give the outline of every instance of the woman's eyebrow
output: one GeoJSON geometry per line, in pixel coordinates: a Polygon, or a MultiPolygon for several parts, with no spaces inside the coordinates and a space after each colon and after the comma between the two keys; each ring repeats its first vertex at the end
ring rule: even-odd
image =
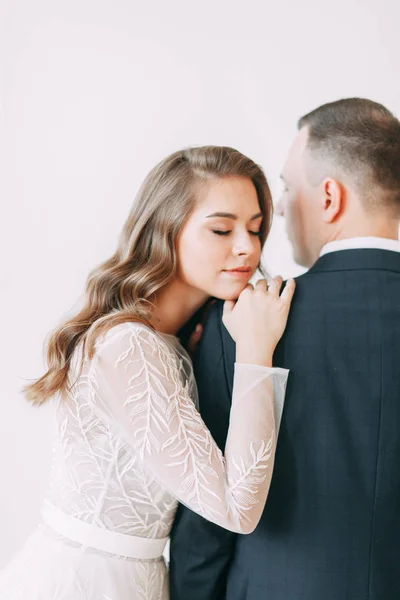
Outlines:
{"type": "MultiPolygon", "coordinates": [[[[235,220],[237,220],[238,216],[232,213],[221,212],[217,212],[212,214],[211,214],[206,217],[207,218],[217,217],[228,218],[235,220]]],[[[251,217],[249,220],[255,220],[263,216],[264,215],[260,212],[251,217]]]]}

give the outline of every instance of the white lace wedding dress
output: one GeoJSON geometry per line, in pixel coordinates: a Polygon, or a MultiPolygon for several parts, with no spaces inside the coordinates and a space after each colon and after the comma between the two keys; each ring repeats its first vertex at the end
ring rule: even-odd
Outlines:
{"type": "Polygon", "coordinates": [[[53,462],[51,488],[43,509],[43,520],[21,551],[0,575],[0,600],[168,600],[168,582],[166,566],[162,556],[179,500],[196,512],[225,528],[241,533],[250,532],[256,525],[263,509],[272,473],[276,438],[273,399],[278,407],[283,405],[287,371],[251,365],[236,365],[232,410],[225,457],[220,452],[196,409],[196,390],[189,358],[175,337],[156,333],[141,324],[127,323],[113,328],[97,343],[94,358],[85,361],[80,372],[80,356],[77,350],[71,369],[72,391],[55,400],[57,430],[53,462]]]}

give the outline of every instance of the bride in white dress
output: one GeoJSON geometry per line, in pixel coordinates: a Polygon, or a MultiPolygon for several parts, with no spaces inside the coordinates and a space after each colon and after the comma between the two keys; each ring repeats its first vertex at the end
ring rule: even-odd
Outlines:
{"type": "Polygon", "coordinates": [[[289,282],[280,296],[281,278],[275,279],[269,287],[263,279],[254,288],[247,283],[259,265],[262,247],[268,234],[272,205],[266,178],[259,167],[237,151],[223,147],[202,147],[177,152],[160,163],[147,177],[132,208],[115,255],[92,273],[87,284],[84,306],[78,314],[55,330],[48,344],[48,373],[26,389],[28,399],[38,404],[51,399],[55,408],[56,434],[50,490],[43,506],[42,522],[13,561],[0,574],[0,600],[168,600],[168,582],[163,553],[179,501],[219,526],[244,534],[255,529],[265,505],[273,468],[276,439],[274,405],[283,403],[287,371],[272,368],[272,354],[284,330],[295,283],[289,282]],[[212,296],[226,300],[223,322],[236,342],[237,359],[229,432],[223,457],[196,409],[196,389],[190,359],[175,334],[212,296]]]}

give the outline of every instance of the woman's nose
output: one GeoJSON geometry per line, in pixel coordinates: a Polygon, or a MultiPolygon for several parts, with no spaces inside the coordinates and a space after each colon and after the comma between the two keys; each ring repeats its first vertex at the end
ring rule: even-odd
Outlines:
{"type": "Polygon", "coordinates": [[[238,238],[235,242],[233,249],[233,253],[238,256],[244,255],[247,256],[253,253],[255,249],[254,246],[255,246],[254,241],[254,236],[248,235],[243,235],[238,238]]]}

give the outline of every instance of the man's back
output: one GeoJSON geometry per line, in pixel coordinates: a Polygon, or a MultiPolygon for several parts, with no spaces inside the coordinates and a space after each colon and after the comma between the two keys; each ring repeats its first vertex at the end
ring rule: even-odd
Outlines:
{"type": "MultiPolygon", "coordinates": [[[[263,516],[255,532],[248,536],[237,536],[234,545],[231,538],[206,524],[203,536],[199,519],[191,527],[191,543],[196,535],[202,538],[203,565],[207,565],[207,535],[210,540],[210,553],[228,557],[221,569],[225,569],[231,557],[226,583],[226,600],[398,600],[400,596],[400,577],[397,572],[400,555],[400,470],[397,465],[400,454],[400,309],[400,253],[373,249],[336,251],[320,258],[312,269],[299,279],[286,333],[276,352],[275,364],[291,370],[279,437],[272,485],[263,516]],[[217,537],[221,548],[216,548],[217,537]]],[[[203,596],[190,593],[190,550],[188,545],[185,565],[178,564],[180,551],[185,547],[183,527],[188,524],[188,514],[182,514],[174,532],[171,598],[223,598],[220,592],[203,596]],[[182,595],[186,584],[179,585],[185,577],[189,587],[186,595],[182,595]],[[187,574],[178,574],[181,566],[187,574]]],[[[206,420],[211,411],[208,402],[207,386],[215,387],[214,377],[225,378],[221,370],[206,382],[207,374],[201,371],[202,353],[209,360],[221,345],[212,343],[206,330],[198,361],[200,404],[206,420]]],[[[222,344],[227,382],[224,403],[228,406],[233,376],[234,345],[222,328],[222,344]]],[[[221,591],[221,573],[216,572],[215,565],[204,569],[204,578],[215,578],[221,591]]],[[[220,414],[225,423],[227,410],[221,409],[220,414]]],[[[198,554],[193,563],[200,564],[198,554]]]]}

